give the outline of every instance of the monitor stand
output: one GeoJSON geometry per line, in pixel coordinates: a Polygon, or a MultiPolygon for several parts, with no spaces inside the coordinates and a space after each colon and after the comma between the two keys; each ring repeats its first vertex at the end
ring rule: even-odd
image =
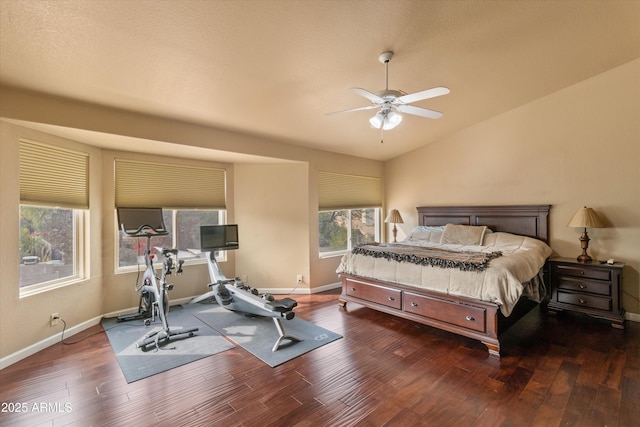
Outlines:
{"type": "Polygon", "coordinates": [[[190,304],[198,303],[204,301],[215,298],[217,292],[214,288],[218,283],[230,280],[223,274],[219,266],[215,257],[215,250],[205,253],[208,261],[207,266],[208,264],[209,275],[212,282],[207,286],[212,287],[212,290],[202,295],[191,300],[190,304]]]}

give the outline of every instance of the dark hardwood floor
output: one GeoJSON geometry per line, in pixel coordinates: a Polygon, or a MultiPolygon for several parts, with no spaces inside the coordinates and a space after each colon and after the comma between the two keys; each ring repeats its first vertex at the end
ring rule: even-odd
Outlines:
{"type": "Polygon", "coordinates": [[[607,322],[567,312],[552,317],[536,309],[507,332],[502,359],[490,357],[481,343],[367,309],[350,303],[345,311],[337,306],[337,291],[313,295],[296,295],[298,316],[341,334],[345,337],[273,369],[239,347],[127,385],[103,329],[99,325],[68,339],[73,345],[57,344],[0,371],[1,426],[350,426],[635,426],[640,425],[640,323],[627,322],[625,330],[612,329],[607,322]],[[12,403],[26,407],[27,413],[6,412],[12,403]],[[34,404],[43,411],[34,411],[34,404]]]}

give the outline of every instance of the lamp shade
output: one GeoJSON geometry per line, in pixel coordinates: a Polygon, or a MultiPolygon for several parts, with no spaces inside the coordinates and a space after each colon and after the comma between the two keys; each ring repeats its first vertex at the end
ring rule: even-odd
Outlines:
{"type": "Polygon", "coordinates": [[[403,220],[398,210],[396,209],[392,209],[387,216],[384,221],[386,223],[392,223],[396,224],[399,223],[403,223],[403,220]]]}
{"type": "Polygon", "coordinates": [[[605,226],[594,210],[585,206],[585,207],[579,209],[574,215],[568,224],[568,227],[583,228],[601,228],[605,226]]]}

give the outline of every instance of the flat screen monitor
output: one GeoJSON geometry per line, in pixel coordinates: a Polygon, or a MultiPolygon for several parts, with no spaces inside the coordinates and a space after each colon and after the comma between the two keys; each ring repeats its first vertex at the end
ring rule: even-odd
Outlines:
{"type": "Polygon", "coordinates": [[[228,224],[226,225],[209,225],[200,227],[200,232],[201,250],[203,251],[239,249],[238,228],[237,224],[228,224]]]}
{"type": "Polygon", "coordinates": [[[118,208],[117,211],[119,224],[122,231],[128,235],[149,234],[168,234],[163,219],[162,208],[118,208]]]}

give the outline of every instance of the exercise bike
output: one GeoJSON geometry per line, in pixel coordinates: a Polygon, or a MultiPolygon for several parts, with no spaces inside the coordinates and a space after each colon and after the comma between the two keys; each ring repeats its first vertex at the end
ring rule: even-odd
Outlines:
{"type": "Polygon", "coordinates": [[[292,335],[286,334],[281,319],[291,320],[296,316],[293,310],[297,305],[297,301],[290,298],[285,298],[278,300],[269,294],[260,295],[256,289],[244,284],[238,277],[229,279],[222,273],[215,256],[215,250],[239,249],[238,240],[237,225],[233,225],[201,226],[201,245],[202,255],[206,256],[211,282],[208,286],[213,290],[191,300],[190,304],[196,303],[214,298],[219,305],[227,310],[244,313],[250,315],[269,317],[273,318],[279,336],[272,349],[273,352],[277,351],[284,341],[299,342],[304,341],[292,335]]]}
{"type": "Polygon", "coordinates": [[[169,302],[168,291],[173,288],[173,284],[167,284],[167,278],[175,268],[177,274],[182,274],[183,260],[177,260],[178,249],[162,249],[163,257],[163,266],[161,278],[157,278],[153,263],[154,255],[151,254],[151,238],[157,236],[164,236],[169,234],[166,230],[162,216],[162,210],[158,208],[118,208],[118,219],[123,233],[131,237],[146,237],[145,263],[146,267],[139,287],[136,283],[136,291],[140,292],[140,299],[138,313],[118,317],[118,321],[124,321],[145,318],[144,322],[147,327],[155,320],[156,313],[160,320],[163,328],[149,333],[135,345],[145,351],[150,344],[154,344],[156,349],[160,348],[160,343],[165,343],[175,337],[185,338],[193,336],[198,328],[171,330],[168,325],[167,316],[169,309],[169,302]]]}

